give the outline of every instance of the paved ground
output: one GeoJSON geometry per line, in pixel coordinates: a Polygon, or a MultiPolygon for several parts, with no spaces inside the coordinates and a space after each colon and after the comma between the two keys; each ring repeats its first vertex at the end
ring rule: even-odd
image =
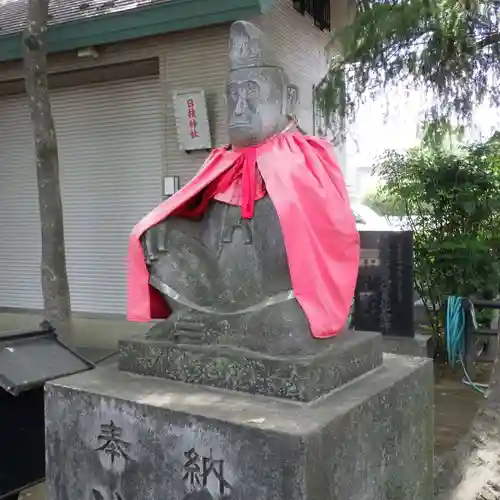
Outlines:
{"type": "MultiPolygon", "coordinates": [[[[453,371],[441,365],[436,365],[435,370],[436,375],[435,396],[435,455],[440,455],[452,449],[468,430],[484,396],[461,382],[463,375],[461,370],[453,371]]],[[[487,382],[490,374],[489,369],[492,365],[481,365],[483,369],[478,375],[480,382],[487,382]]]]}

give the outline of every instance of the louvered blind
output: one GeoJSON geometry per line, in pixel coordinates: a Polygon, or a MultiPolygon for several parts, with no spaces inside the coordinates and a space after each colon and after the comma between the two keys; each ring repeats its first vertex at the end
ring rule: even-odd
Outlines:
{"type": "MultiPolygon", "coordinates": [[[[60,171],[64,216],[67,265],[73,311],[125,314],[126,287],[125,264],[128,236],[135,223],[161,200],[163,124],[161,91],[158,79],[147,78],[60,90],[52,92],[52,104],[59,149],[60,171]]],[[[36,176],[30,123],[25,98],[0,101],[0,280],[0,306],[42,308],[39,271],[40,261],[40,244],[36,176]]]]}
{"type": "Polygon", "coordinates": [[[0,307],[27,308],[42,309],[42,300],[40,278],[40,266],[41,244],[36,173],[32,130],[27,102],[25,98],[18,97],[0,100],[0,307]]]}
{"type": "Polygon", "coordinates": [[[53,103],[60,157],[68,273],[73,311],[82,311],[96,313],[125,313],[126,289],[125,263],[129,234],[135,224],[161,201],[162,147],[164,132],[160,86],[158,79],[136,79],[54,92],[53,103]]]}

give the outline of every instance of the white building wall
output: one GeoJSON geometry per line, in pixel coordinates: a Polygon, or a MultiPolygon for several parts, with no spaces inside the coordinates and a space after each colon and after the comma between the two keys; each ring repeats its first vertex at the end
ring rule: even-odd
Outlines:
{"type": "MultiPolygon", "coordinates": [[[[162,78],[168,90],[165,96],[167,104],[167,150],[166,154],[168,175],[180,175],[182,184],[188,181],[198,170],[206,156],[206,152],[195,152],[188,155],[178,149],[173,111],[171,91],[202,86],[207,95],[210,116],[214,133],[215,145],[225,144],[227,140],[225,95],[228,64],[229,24],[204,30],[181,33],[169,37],[169,44],[165,49],[162,61],[162,78]]],[[[264,30],[273,44],[276,57],[289,76],[291,81],[299,87],[300,99],[298,117],[300,126],[309,133],[313,135],[313,88],[324,76],[328,68],[330,35],[315,28],[311,18],[302,15],[293,9],[292,0],[277,0],[273,8],[266,14],[252,20],[264,30]]],[[[337,151],[341,165],[345,165],[342,151],[337,151]]]]}
{"type": "Polygon", "coordinates": [[[330,40],[330,35],[315,28],[312,19],[299,13],[292,8],[292,0],[277,0],[275,5],[268,14],[260,17],[257,22],[268,35],[270,40],[273,44],[277,60],[281,64],[293,83],[299,87],[299,93],[300,103],[297,115],[301,127],[310,134],[314,134],[313,123],[313,87],[322,79],[326,72],[328,63],[327,46],[330,40]]]}
{"type": "MultiPolygon", "coordinates": [[[[312,19],[297,12],[292,6],[292,0],[277,0],[270,12],[256,20],[257,22],[269,36],[274,45],[277,59],[283,66],[292,82],[299,86],[300,98],[299,110],[297,114],[300,126],[309,134],[315,134],[313,115],[314,111],[313,100],[313,89],[326,74],[330,58],[334,50],[331,33],[323,32],[315,27],[312,19]]],[[[348,18],[348,0],[332,0],[332,28],[343,25],[348,18]]],[[[336,147],[338,160],[345,174],[346,162],[344,147],[336,147]]]]}
{"type": "MultiPolygon", "coordinates": [[[[165,175],[179,175],[183,185],[198,171],[206,155],[204,151],[187,154],[179,149],[173,107],[172,91],[199,87],[206,91],[214,145],[221,145],[227,143],[225,93],[228,64],[227,57],[229,38],[229,25],[225,24],[162,36],[98,47],[99,58],[78,58],[77,51],[49,56],[50,70],[56,72],[154,57],[159,57],[164,109],[163,107],[165,141],[162,158],[165,175]]],[[[313,133],[313,86],[319,82],[327,70],[330,35],[315,28],[311,19],[294,11],[292,0],[278,0],[269,12],[253,20],[264,29],[274,43],[276,55],[291,79],[300,88],[299,124],[309,133],[313,133]]],[[[22,66],[20,62],[0,64],[0,81],[22,77],[22,66]]],[[[346,0],[335,0],[331,23],[338,25],[346,13],[339,7],[346,0]]],[[[343,164],[343,154],[339,151],[339,161],[343,164]]]]}
{"type": "MultiPolygon", "coordinates": [[[[98,58],[79,58],[76,51],[62,54],[56,54],[49,57],[49,67],[51,72],[61,72],[157,57],[159,61],[162,98],[163,132],[165,138],[162,153],[162,166],[165,175],[179,175],[184,185],[199,169],[207,155],[204,151],[187,154],[179,149],[174,113],[172,93],[177,90],[184,90],[190,88],[204,88],[207,98],[214,145],[221,145],[227,143],[224,96],[227,73],[227,58],[229,38],[229,25],[219,25],[176,33],[168,35],[97,47],[98,58]]],[[[23,77],[22,64],[18,62],[0,64],[0,82],[23,77]]]]}

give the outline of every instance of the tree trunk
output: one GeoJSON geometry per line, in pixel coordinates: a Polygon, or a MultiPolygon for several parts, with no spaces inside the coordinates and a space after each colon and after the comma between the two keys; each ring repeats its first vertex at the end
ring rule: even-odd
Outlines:
{"type": "Polygon", "coordinates": [[[34,134],[42,243],[41,278],[45,317],[56,329],[57,333],[66,341],[70,342],[72,335],[70,298],[66,267],[62,205],[60,190],[57,142],[48,89],[47,72],[47,59],[44,44],[47,27],[49,0],[29,0],[27,25],[23,35],[25,71],[25,82],[34,134]]]}
{"type": "Polygon", "coordinates": [[[496,357],[486,398],[474,419],[471,429],[454,450],[447,455],[436,467],[436,500],[500,500],[500,352],[500,343],[497,338],[496,349],[496,357]]]}

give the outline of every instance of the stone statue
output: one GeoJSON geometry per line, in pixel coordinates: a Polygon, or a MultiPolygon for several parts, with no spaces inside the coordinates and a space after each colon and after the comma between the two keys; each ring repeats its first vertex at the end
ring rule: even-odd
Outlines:
{"type": "Polygon", "coordinates": [[[230,71],[227,89],[228,125],[229,139],[233,147],[243,147],[262,143],[271,136],[284,130],[289,124],[295,110],[298,100],[298,88],[290,83],[286,75],[276,62],[263,33],[255,26],[250,23],[240,22],[232,25],[230,41],[230,71]]]}
{"type": "MultiPolygon", "coordinates": [[[[231,146],[214,153],[216,159],[238,154],[241,149],[248,156],[254,155],[250,170],[241,167],[239,176],[235,174],[230,182],[220,182],[214,192],[214,181],[182,205],[186,209],[212,189],[212,193],[202,212],[187,217],[176,209],[165,219],[147,228],[140,236],[149,275],[149,284],[160,294],[171,310],[171,316],[151,329],[148,335],[149,339],[163,339],[181,344],[216,345],[278,356],[315,354],[332,340],[319,340],[311,335],[309,320],[294,293],[282,225],[269,190],[268,182],[257,167],[261,161],[252,148],[287,133],[297,133],[293,118],[298,100],[298,91],[270,54],[262,32],[250,22],[237,22],[232,25],[230,35],[230,70],[227,88],[228,127],[231,146]],[[252,216],[242,217],[246,185],[251,185],[252,216]]],[[[343,244],[343,235],[349,232],[345,267],[357,273],[357,234],[350,210],[343,200],[343,210],[347,214],[348,229],[342,233],[340,239],[332,235],[324,236],[332,239],[328,248],[343,244]]],[[[355,276],[350,276],[346,283],[347,289],[354,288],[355,276]]],[[[315,211],[314,206],[304,223],[311,222],[315,211]]]]}

